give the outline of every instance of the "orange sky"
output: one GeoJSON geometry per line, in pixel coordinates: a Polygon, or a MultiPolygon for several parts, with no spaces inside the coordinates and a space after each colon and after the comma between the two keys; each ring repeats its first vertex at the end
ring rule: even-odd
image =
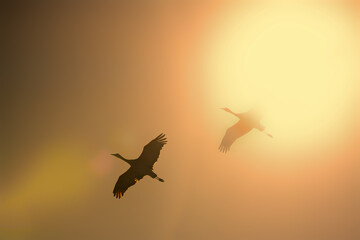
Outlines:
{"type": "MultiPolygon", "coordinates": [[[[25,4],[8,4],[6,16],[9,22],[6,57],[6,81],[2,86],[4,133],[1,140],[0,227],[0,239],[107,239],[119,237],[126,239],[249,239],[254,240],[359,239],[359,151],[357,145],[359,141],[358,79],[357,64],[358,54],[357,33],[359,5],[356,1],[308,1],[299,5],[307,8],[293,19],[283,9],[289,8],[288,13],[294,11],[296,5],[275,1],[261,1],[255,6],[249,2],[215,1],[96,1],[87,4],[37,1],[25,4]],[[281,28],[268,40],[257,41],[264,50],[247,53],[248,58],[259,66],[259,73],[250,65],[244,83],[237,82],[238,76],[245,76],[236,66],[230,43],[245,39],[252,43],[264,21],[272,26],[279,24],[274,19],[297,21],[307,28],[311,26],[311,12],[317,12],[314,26],[325,29],[321,39],[338,34],[327,30],[346,25],[346,36],[330,43],[339,43],[339,53],[345,52],[344,42],[350,54],[337,55],[338,61],[349,65],[324,65],[314,68],[321,84],[328,84],[319,69],[337,75],[336,66],[342,66],[347,77],[331,78],[333,88],[324,88],[323,95],[339,94],[334,109],[340,113],[339,120],[331,122],[333,135],[307,125],[309,121],[293,121],[291,126],[308,129],[307,140],[298,137],[303,133],[295,129],[279,128],[287,114],[275,118],[272,114],[284,110],[265,103],[280,103],[284,101],[264,101],[254,92],[241,93],[242,83],[260,84],[257,79],[266,79],[269,88],[274,85],[275,75],[265,78],[261,75],[266,63],[254,61],[257,57],[270,60],[282,50],[282,46],[271,42],[288,33],[281,28]],[[112,190],[118,176],[127,169],[127,165],[109,154],[117,152],[128,158],[135,158],[142,152],[142,147],[161,132],[167,133],[168,143],[162,151],[154,171],[167,182],[162,183],[146,177],[127,191],[123,199],[117,200],[112,197],[112,190]],[[247,110],[256,101],[268,108],[268,127],[274,131],[274,141],[254,131],[234,144],[229,154],[225,155],[217,150],[223,133],[236,119],[218,109],[226,104],[236,112],[247,110]],[[261,20],[232,34],[241,18],[261,20]],[[352,84],[341,92],[343,84],[352,84]],[[265,11],[265,20],[259,19],[265,11]],[[233,97],[239,88],[240,95],[233,97]]],[[[296,71],[303,68],[303,62],[294,57],[303,51],[294,52],[287,67],[296,71]]],[[[314,104],[326,115],[336,116],[327,105],[314,104]]],[[[303,36],[294,28],[292,42],[303,36]]],[[[314,114],[313,123],[320,125],[322,119],[314,114]]],[[[330,46],[323,51],[333,55],[336,51],[330,46]]],[[[304,96],[295,92],[291,95],[297,100],[304,96]]],[[[307,58],[326,59],[317,55],[313,54],[307,58]]],[[[311,76],[312,72],[308,69],[302,76],[311,76]]],[[[235,49],[241,54],[248,47],[235,49]]],[[[309,92],[309,102],[316,92],[309,92]]],[[[308,87],[304,79],[303,90],[308,87]]]]}

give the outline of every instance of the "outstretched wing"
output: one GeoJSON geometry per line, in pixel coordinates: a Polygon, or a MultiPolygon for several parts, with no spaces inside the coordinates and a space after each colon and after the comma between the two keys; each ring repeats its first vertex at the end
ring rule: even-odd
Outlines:
{"type": "Polygon", "coordinates": [[[225,153],[229,151],[231,146],[237,138],[242,137],[240,136],[244,135],[239,132],[239,126],[240,122],[238,122],[238,123],[227,129],[226,133],[225,134],[219,147],[219,149],[220,151],[225,153]]]}
{"type": "Polygon", "coordinates": [[[167,142],[165,136],[166,135],[162,133],[145,146],[144,147],[142,152],[139,158],[138,157],[138,161],[143,163],[144,165],[149,166],[153,166],[156,162],[157,161],[160,154],[160,151],[162,148],[167,142]]]}
{"type": "Polygon", "coordinates": [[[118,180],[115,185],[113,192],[113,193],[115,197],[120,199],[124,194],[127,189],[133,185],[138,181],[143,178],[144,175],[139,175],[135,173],[131,167],[129,170],[128,170],[118,178],[118,180]]]}

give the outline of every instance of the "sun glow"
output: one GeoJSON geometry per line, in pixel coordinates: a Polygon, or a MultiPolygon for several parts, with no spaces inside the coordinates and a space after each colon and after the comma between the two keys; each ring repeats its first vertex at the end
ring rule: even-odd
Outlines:
{"type": "MultiPolygon", "coordinates": [[[[357,32],[351,15],[346,9],[328,4],[317,4],[274,3],[270,4],[254,4],[245,8],[241,6],[228,10],[219,24],[215,35],[208,47],[206,58],[206,75],[211,87],[209,96],[215,108],[226,106],[237,112],[244,111],[255,105],[260,105],[265,111],[263,122],[269,132],[275,136],[278,146],[293,150],[297,148],[331,141],[345,132],[351,107],[351,87],[359,73],[355,65],[358,60],[357,39],[357,32]]],[[[216,119],[217,125],[220,119],[216,119]]]]}

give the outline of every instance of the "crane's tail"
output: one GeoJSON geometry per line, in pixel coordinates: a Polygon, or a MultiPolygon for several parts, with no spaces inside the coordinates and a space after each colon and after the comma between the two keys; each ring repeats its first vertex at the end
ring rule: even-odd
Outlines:
{"type": "Polygon", "coordinates": [[[154,177],[161,182],[163,182],[165,181],[161,178],[157,177],[154,177]]]}

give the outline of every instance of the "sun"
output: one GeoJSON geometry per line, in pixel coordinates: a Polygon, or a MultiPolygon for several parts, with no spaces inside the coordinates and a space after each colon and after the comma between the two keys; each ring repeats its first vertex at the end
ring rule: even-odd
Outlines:
{"type": "Polygon", "coordinates": [[[354,81],[359,74],[356,64],[359,56],[357,47],[358,43],[356,28],[352,16],[345,7],[322,3],[307,4],[289,3],[269,3],[240,5],[227,10],[219,21],[215,33],[207,47],[205,59],[206,82],[209,86],[209,100],[214,108],[226,106],[231,108],[235,111],[244,111],[255,105],[260,105],[265,111],[263,122],[267,128],[276,138],[279,146],[294,150],[318,143],[324,143],[329,141],[342,133],[347,125],[347,116],[350,112],[351,90],[354,81]]]}

